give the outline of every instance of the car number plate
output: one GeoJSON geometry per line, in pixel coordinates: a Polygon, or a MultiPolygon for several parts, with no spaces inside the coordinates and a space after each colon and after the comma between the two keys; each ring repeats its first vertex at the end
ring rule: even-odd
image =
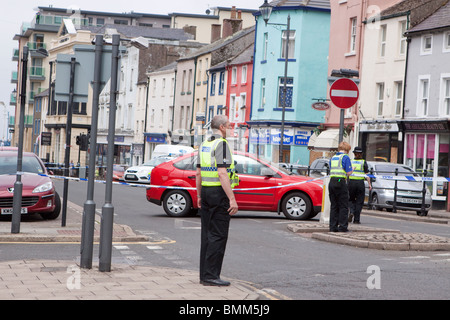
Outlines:
{"type": "Polygon", "coordinates": [[[132,175],[129,174],[124,177],[127,179],[134,179],[135,177],[136,176],[132,175]]]}
{"type": "MultiPolygon", "coordinates": [[[[1,214],[4,215],[9,215],[13,214],[13,208],[4,208],[6,209],[1,209],[1,214]]],[[[27,208],[22,208],[21,210],[21,214],[26,214],[28,213],[27,208]]]]}
{"type": "Polygon", "coordinates": [[[421,199],[416,199],[404,198],[400,198],[396,200],[399,202],[415,204],[420,204],[422,203],[421,199]]]}

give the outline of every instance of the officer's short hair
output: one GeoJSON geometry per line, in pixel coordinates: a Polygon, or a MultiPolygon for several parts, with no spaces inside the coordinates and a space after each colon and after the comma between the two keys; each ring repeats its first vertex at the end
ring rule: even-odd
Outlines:
{"type": "Polygon", "coordinates": [[[347,153],[351,150],[351,146],[346,142],[342,142],[339,144],[338,151],[340,151],[341,150],[347,152],[347,153]]]}
{"type": "Polygon", "coordinates": [[[211,122],[211,128],[217,130],[219,130],[221,125],[225,125],[228,121],[228,117],[225,115],[216,115],[211,122]]]}

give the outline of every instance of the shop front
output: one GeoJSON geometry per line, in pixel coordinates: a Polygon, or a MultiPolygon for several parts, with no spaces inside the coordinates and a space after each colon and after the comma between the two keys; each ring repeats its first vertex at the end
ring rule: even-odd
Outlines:
{"type": "MultiPolygon", "coordinates": [[[[288,127],[284,130],[283,141],[283,162],[288,163],[292,163],[304,165],[309,165],[309,155],[308,144],[311,137],[314,133],[313,129],[318,125],[314,125],[314,127],[310,126],[288,127]]],[[[279,162],[279,158],[281,135],[281,127],[263,126],[252,126],[250,130],[250,144],[249,151],[277,163],[279,162]]]]}
{"type": "Polygon", "coordinates": [[[362,121],[359,128],[361,145],[364,151],[365,159],[368,161],[377,161],[397,163],[403,163],[402,151],[400,127],[396,121],[375,121],[362,121]]]}
{"type": "MultiPolygon", "coordinates": [[[[435,121],[402,121],[402,127],[404,134],[404,163],[412,168],[417,172],[425,173],[427,177],[449,177],[450,126],[448,120],[439,120],[435,121]]],[[[428,183],[428,187],[432,195],[434,208],[445,209],[450,209],[446,206],[449,193],[448,187],[448,183],[434,181],[428,183]]]]}

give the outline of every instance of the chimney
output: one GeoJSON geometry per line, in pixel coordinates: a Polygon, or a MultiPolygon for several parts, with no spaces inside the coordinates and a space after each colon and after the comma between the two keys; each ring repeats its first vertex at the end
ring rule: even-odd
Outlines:
{"type": "Polygon", "coordinates": [[[236,9],[236,5],[231,8],[231,14],[230,19],[224,19],[223,21],[223,25],[222,38],[226,38],[232,35],[241,30],[242,30],[242,26],[243,24],[241,10],[237,13],[236,9]]]}

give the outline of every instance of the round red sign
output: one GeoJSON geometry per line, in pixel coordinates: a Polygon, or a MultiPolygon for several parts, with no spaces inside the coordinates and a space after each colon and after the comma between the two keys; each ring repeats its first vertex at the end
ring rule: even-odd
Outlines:
{"type": "Polygon", "coordinates": [[[332,85],[330,89],[330,98],[334,105],[339,108],[346,109],[351,107],[355,105],[359,98],[359,90],[357,84],[353,80],[346,78],[342,78],[335,81],[332,85]]]}

